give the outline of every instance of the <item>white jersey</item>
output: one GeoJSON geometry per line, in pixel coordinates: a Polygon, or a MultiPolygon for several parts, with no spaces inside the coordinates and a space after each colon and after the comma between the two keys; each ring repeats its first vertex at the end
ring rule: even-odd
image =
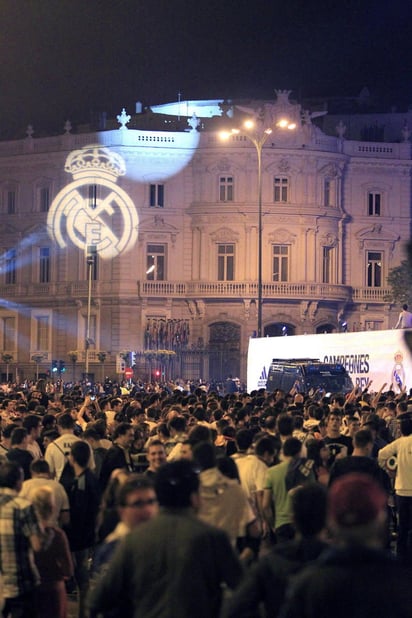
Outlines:
{"type": "Polygon", "coordinates": [[[24,482],[19,495],[31,501],[38,488],[46,486],[53,492],[55,508],[53,513],[53,517],[51,521],[52,525],[59,526],[59,521],[58,521],[61,511],[69,511],[69,502],[67,494],[62,484],[52,479],[41,477],[36,477],[25,481],[24,482]]]}
{"type": "Polygon", "coordinates": [[[395,326],[395,328],[412,328],[412,313],[406,310],[402,310],[399,315],[398,320],[395,326]]]}
{"type": "MultiPolygon", "coordinates": [[[[52,477],[59,481],[61,476],[73,443],[78,442],[80,438],[71,433],[67,433],[60,436],[48,445],[45,454],[45,459],[49,465],[50,469],[50,473],[52,477]]],[[[95,468],[95,463],[92,449],[90,449],[91,455],[89,466],[93,471],[95,468]]]]}
{"type": "Polygon", "coordinates": [[[408,436],[404,436],[395,440],[378,451],[378,462],[383,468],[390,457],[396,457],[397,461],[395,484],[395,491],[398,496],[412,496],[412,435],[408,436]]]}

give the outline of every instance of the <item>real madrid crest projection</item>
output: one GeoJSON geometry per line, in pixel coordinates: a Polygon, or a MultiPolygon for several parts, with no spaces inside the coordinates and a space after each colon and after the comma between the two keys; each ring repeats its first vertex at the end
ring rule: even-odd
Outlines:
{"type": "Polygon", "coordinates": [[[47,222],[50,235],[61,248],[66,247],[69,241],[81,249],[87,250],[90,245],[96,247],[96,252],[104,259],[112,258],[132,248],[137,240],[138,217],[136,209],[132,201],[125,191],[116,185],[116,179],[126,173],[125,162],[119,154],[99,145],[88,145],[81,149],[71,152],[66,160],[65,170],[73,175],[73,182],[64,187],[57,195],[50,208],[47,222]]]}

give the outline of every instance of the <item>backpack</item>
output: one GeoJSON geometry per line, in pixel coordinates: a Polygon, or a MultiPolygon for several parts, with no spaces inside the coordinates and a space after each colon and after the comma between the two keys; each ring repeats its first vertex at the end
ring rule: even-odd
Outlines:
{"type": "Polygon", "coordinates": [[[63,486],[67,493],[69,493],[71,487],[74,481],[75,477],[74,470],[69,461],[68,456],[59,445],[53,442],[54,446],[64,455],[65,460],[65,464],[62,471],[59,481],[63,486]]]}

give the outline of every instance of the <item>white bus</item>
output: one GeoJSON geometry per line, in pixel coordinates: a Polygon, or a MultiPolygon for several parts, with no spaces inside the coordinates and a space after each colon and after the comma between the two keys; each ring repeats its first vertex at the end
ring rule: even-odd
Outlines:
{"type": "Polygon", "coordinates": [[[311,358],[327,363],[341,363],[347,370],[354,384],[364,389],[370,379],[374,381],[370,389],[377,392],[385,382],[388,390],[391,383],[396,392],[406,385],[407,389],[412,388],[412,355],[404,338],[412,338],[412,330],[403,330],[365,331],[349,333],[304,335],[277,337],[251,338],[249,344],[247,368],[247,392],[265,387],[269,369],[272,359],[311,358]]]}

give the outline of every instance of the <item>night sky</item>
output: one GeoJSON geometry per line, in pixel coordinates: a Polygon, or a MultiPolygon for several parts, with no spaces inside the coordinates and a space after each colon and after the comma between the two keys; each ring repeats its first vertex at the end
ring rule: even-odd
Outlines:
{"type": "Polygon", "coordinates": [[[28,123],[33,124],[36,135],[62,131],[65,120],[70,119],[73,125],[89,121],[92,115],[104,111],[114,117],[124,106],[131,113],[138,99],[147,105],[177,100],[179,90],[183,99],[273,97],[274,88],[292,89],[296,98],[315,96],[354,96],[366,85],[376,97],[383,97],[386,105],[412,103],[412,3],[408,0],[283,0],[209,0],[203,3],[185,0],[0,0],[0,139],[23,136],[28,123]]]}

